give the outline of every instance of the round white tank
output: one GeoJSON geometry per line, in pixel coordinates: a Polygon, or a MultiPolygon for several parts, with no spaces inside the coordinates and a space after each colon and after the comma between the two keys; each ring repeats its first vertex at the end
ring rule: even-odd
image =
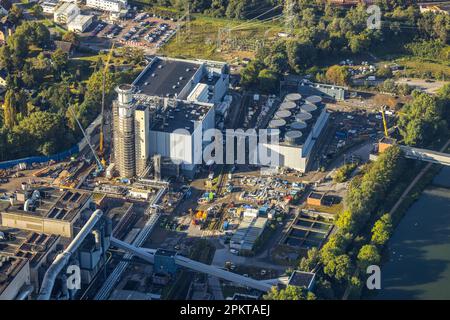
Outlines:
{"type": "Polygon", "coordinates": [[[286,121],[282,119],[275,119],[270,121],[269,126],[271,128],[278,128],[282,127],[286,125],[286,121]]]}
{"type": "Polygon", "coordinates": [[[289,144],[294,145],[298,144],[300,139],[303,135],[301,131],[295,130],[291,131],[288,131],[285,135],[285,142],[289,144]]]}
{"type": "Polygon", "coordinates": [[[281,119],[288,118],[293,114],[288,110],[281,110],[276,112],[275,117],[281,119]]]}
{"type": "Polygon", "coordinates": [[[288,94],[285,98],[285,101],[289,101],[296,102],[300,100],[301,100],[302,96],[300,94],[296,93],[290,93],[292,94],[288,94]]]}
{"type": "Polygon", "coordinates": [[[309,112],[307,113],[313,112],[317,110],[317,106],[313,104],[308,103],[301,105],[301,110],[305,112],[309,112]]]}
{"type": "Polygon", "coordinates": [[[310,96],[305,99],[306,102],[312,104],[317,104],[322,102],[322,98],[320,96],[314,95],[312,96],[310,96]]]}
{"type": "Polygon", "coordinates": [[[290,125],[291,129],[296,130],[302,130],[306,128],[307,128],[307,124],[305,122],[299,121],[295,121],[297,122],[294,122],[290,125]]]}
{"type": "Polygon", "coordinates": [[[284,102],[280,105],[279,110],[288,110],[296,108],[297,106],[295,102],[287,101],[288,102],[284,102]]]}
{"type": "Polygon", "coordinates": [[[300,121],[304,122],[309,120],[312,119],[312,115],[310,113],[306,112],[300,112],[295,115],[295,119],[298,121],[300,121]]]}

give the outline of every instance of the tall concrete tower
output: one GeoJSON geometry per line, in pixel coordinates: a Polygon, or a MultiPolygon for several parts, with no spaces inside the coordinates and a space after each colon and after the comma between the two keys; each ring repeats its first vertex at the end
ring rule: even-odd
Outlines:
{"type": "Polygon", "coordinates": [[[149,119],[149,109],[145,106],[139,106],[139,105],[135,107],[135,151],[136,171],[136,175],[139,176],[144,173],[147,166],[150,151],[149,138],[149,128],[150,124],[149,119]]]}
{"type": "Polygon", "coordinates": [[[136,173],[135,144],[135,129],[134,116],[133,93],[132,95],[133,87],[127,84],[122,84],[115,88],[119,98],[113,103],[113,128],[114,154],[117,171],[122,178],[130,178],[134,177],[136,173]]]}

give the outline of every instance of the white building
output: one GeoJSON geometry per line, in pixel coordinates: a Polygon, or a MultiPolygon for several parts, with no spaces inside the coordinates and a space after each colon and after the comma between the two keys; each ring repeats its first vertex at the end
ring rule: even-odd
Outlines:
{"type": "Polygon", "coordinates": [[[193,176],[196,165],[202,163],[203,149],[202,135],[206,130],[214,128],[215,120],[214,104],[198,103],[190,103],[186,101],[179,101],[175,107],[169,107],[157,114],[150,130],[150,156],[158,154],[164,157],[169,158],[175,163],[180,164],[185,174],[193,176]]]}
{"type": "Polygon", "coordinates": [[[80,33],[83,32],[92,24],[93,20],[93,16],[91,15],[83,15],[79,14],[67,23],[67,28],[69,31],[78,32],[80,33]]]}
{"type": "Polygon", "coordinates": [[[72,3],[62,3],[61,5],[54,10],[54,22],[61,24],[67,24],[77,16],[80,14],[80,10],[78,6],[76,4],[72,3]]]}
{"type": "Polygon", "coordinates": [[[127,6],[127,1],[125,0],[86,0],[86,6],[92,8],[104,11],[113,12],[119,12],[127,6]]]}
{"type": "Polygon", "coordinates": [[[60,1],[54,0],[45,0],[40,3],[40,5],[42,8],[44,13],[47,14],[54,14],[55,11],[58,6],[59,2],[60,1]]]}
{"type": "Polygon", "coordinates": [[[290,116],[282,119],[276,119],[276,115],[272,123],[278,127],[274,128],[280,130],[280,144],[265,143],[264,146],[272,152],[276,153],[278,157],[279,163],[278,167],[284,167],[294,169],[301,172],[306,172],[310,164],[310,160],[317,145],[318,140],[325,128],[329,118],[329,114],[326,109],[325,105],[322,104],[322,99],[316,95],[305,99],[313,98],[314,103],[306,103],[300,106],[300,101],[296,102],[295,108],[289,109],[282,109],[294,102],[288,102],[281,105],[279,110],[289,111],[290,116]]]}
{"type": "Polygon", "coordinates": [[[254,248],[257,241],[264,231],[266,227],[268,222],[268,218],[256,217],[244,217],[236,231],[230,241],[230,249],[234,249],[243,252],[251,252],[254,248]]]}

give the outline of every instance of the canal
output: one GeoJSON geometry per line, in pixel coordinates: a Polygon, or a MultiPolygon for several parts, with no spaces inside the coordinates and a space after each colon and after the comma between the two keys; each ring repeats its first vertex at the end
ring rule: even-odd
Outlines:
{"type": "Polygon", "coordinates": [[[388,245],[387,251],[388,261],[381,267],[382,287],[379,293],[375,295],[374,299],[450,299],[450,167],[445,167],[436,177],[431,185],[425,190],[419,199],[410,208],[397,227],[388,245]]]}

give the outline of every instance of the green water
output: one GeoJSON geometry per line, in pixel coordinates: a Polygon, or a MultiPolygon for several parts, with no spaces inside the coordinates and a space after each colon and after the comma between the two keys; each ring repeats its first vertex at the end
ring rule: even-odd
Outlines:
{"type": "Polygon", "coordinates": [[[388,245],[388,255],[389,261],[384,264],[381,269],[382,281],[382,288],[374,299],[450,299],[450,168],[445,168],[435,179],[432,186],[426,189],[418,201],[414,203],[397,227],[388,245]]]}

